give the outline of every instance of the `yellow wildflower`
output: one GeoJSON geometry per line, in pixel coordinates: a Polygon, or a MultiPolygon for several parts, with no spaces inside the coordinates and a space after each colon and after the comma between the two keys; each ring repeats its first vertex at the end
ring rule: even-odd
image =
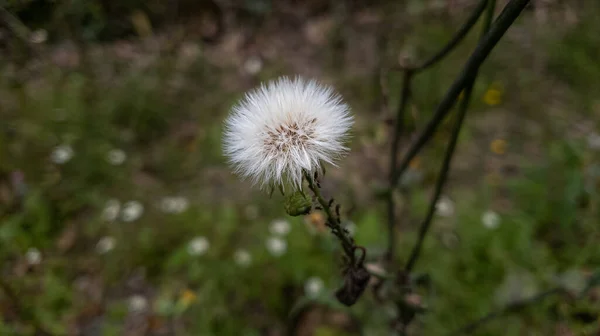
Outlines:
{"type": "Polygon", "coordinates": [[[484,103],[490,106],[495,106],[500,104],[502,100],[502,97],[503,93],[501,84],[496,82],[491,85],[485,93],[483,99],[484,103]]]}
{"type": "Polygon", "coordinates": [[[197,299],[197,295],[191,290],[189,289],[185,289],[181,294],[179,299],[179,303],[184,307],[187,307],[197,299]]]}
{"type": "Polygon", "coordinates": [[[507,146],[507,144],[506,140],[500,139],[496,139],[491,142],[490,146],[490,150],[494,153],[500,155],[505,154],[507,146]]]}
{"type": "Polygon", "coordinates": [[[409,167],[414,170],[418,169],[420,166],[420,158],[418,157],[414,157],[409,163],[409,167]]]}

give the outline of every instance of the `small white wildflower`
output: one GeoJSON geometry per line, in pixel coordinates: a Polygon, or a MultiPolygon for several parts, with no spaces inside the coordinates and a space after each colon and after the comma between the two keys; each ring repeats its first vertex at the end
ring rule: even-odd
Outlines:
{"type": "Polygon", "coordinates": [[[114,237],[110,236],[105,236],[99,240],[96,246],[96,249],[97,253],[101,254],[105,254],[113,250],[116,244],[116,240],[114,237]]]}
{"type": "Polygon", "coordinates": [[[259,73],[263,67],[263,63],[260,57],[256,56],[251,56],[244,62],[243,67],[246,72],[251,75],[255,75],[259,73]]]}
{"type": "Polygon", "coordinates": [[[131,222],[136,220],[142,216],[144,209],[143,205],[140,202],[136,201],[129,201],[124,204],[123,209],[121,215],[122,220],[126,222],[131,222]]]}
{"type": "Polygon", "coordinates": [[[595,150],[600,149],[600,134],[596,133],[597,132],[591,132],[587,137],[587,139],[588,147],[595,150]]]}
{"type": "Polygon", "coordinates": [[[120,165],[125,161],[127,156],[125,152],[123,150],[119,149],[112,149],[107,153],[107,157],[106,158],[109,163],[113,165],[120,165]]]}
{"type": "Polygon", "coordinates": [[[353,237],[355,235],[357,228],[357,227],[355,223],[351,221],[347,221],[345,224],[344,228],[348,231],[349,235],[353,237]]]}
{"type": "Polygon", "coordinates": [[[42,255],[40,251],[36,248],[29,248],[26,253],[25,257],[27,261],[30,265],[38,265],[40,264],[42,259],[42,255]]]}
{"type": "Polygon", "coordinates": [[[270,237],[266,242],[266,247],[267,249],[273,256],[278,257],[284,255],[287,250],[287,242],[284,240],[280,238],[276,237],[270,237]]]}
{"type": "Polygon", "coordinates": [[[378,274],[386,274],[385,268],[379,263],[371,262],[373,263],[369,263],[365,264],[365,268],[371,273],[378,274]]]}
{"type": "Polygon", "coordinates": [[[281,236],[282,237],[287,235],[291,230],[291,226],[289,222],[287,220],[283,219],[277,219],[279,220],[274,220],[271,224],[269,229],[271,233],[272,234],[276,236],[281,236]]]}
{"type": "Polygon", "coordinates": [[[106,221],[113,221],[117,219],[120,209],[120,203],[119,201],[115,199],[110,199],[112,200],[108,200],[102,212],[102,218],[106,221]]]}
{"type": "Polygon", "coordinates": [[[500,224],[501,219],[499,215],[495,212],[491,210],[487,210],[489,211],[485,211],[482,215],[481,220],[484,226],[485,227],[489,229],[493,229],[497,228],[500,224]]]}
{"type": "Polygon", "coordinates": [[[453,215],[454,213],[454,203],[448,197],[442,196],[438,201],[436,204],[436,213],[443,217],[449,217],[453,215]]]}
{"type": "Polygon", "coordinates": [[[310,277],[306,282],[304,287],[305,293],[308,297],[314,298],[318,296],[322,291],[324,287],[324,283],[322,279],[318,277],[310,277]]]}
{"type": "Polygon", "coordinates": [[[56,147],[55,147],[51,154],[51,159],[54,163],[59,164],[63,164],[67,162],[73,157],[74,153],[73,148],[69,145],[60,145],[56,147]]]}
{"type": "Polygon", "coordinates": [[[344,142],[353,123],[348,107],[331,87],[321,85],[314,81],[306,81],[300,78],[292,80],[286,77],[282,77],[246,94],[245,98],[233,108],[225,123],[223,146],[224,152],[236,173],[263,188],[269,186],[290,184],[295,188],[301,188],[304,170],[311,175],[320,170],[323,163],[335,164],[336,160],[347,152],[344,142]]]}
{"type": "Polygon", "coordinates": [[[140,295],[134,295],[130,297],[128,301],[128,305],[129,311],[133,313],[137,313],[145,311],[148,307],[148,301],[144,296],[140,295]]]}
{"type": "Polygon", "coordinates": [[[234,257],[236,264],[242,267],[246,267],[250,265],[252,261],[252,257],[250,253],[248,251],[241,249],[240,249],[235,252],[234,257]]]}
{"type": "Polygon", "coordinates": [[[181,213],[187,210],[189,206],[189,202],[187,198],[180,196],[174,197],[166,197],[161,200],[160,204],[160,208],[166,213],[181,213]]]}
{"type": "Polygon", "coordinates": [[[196,237],[189,242],[188,245],[187,249],[188,253],[192,256],[199,256],[205,254],[208,250],[210,246],[210,244],[207,238],[201,236],[197,237],[196,237]]]}
{"type": "Polygon", "coordinates": [[[48,32],[44,29],[39,29],[32,32],[29,37],[30,42],[34,43],[35,44],[39,44],[43,43],[47,40],[48,36],[48,32]]]}

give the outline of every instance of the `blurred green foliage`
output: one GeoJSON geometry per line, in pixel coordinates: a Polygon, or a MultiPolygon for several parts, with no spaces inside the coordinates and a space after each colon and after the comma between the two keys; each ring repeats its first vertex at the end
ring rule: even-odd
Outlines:
{"type": "MultiPolygon", "coordinates": [[[[388,335],[390,319],[397,314],[394,307],[381,306],[369,292],[352,308],[344,308],[333,299],[333,293],[341,284],[338,244],[323,229],[318,216],[286,218],[292,230],[281,236],[269,227],[284,215],[282,197],[257,193],[231,175],[220,154],[222,118],[240,93],[222,86],[218,78],[228,76],[227,70],[214,68],[200,56],[183,76],[187,84],[174,91],[169,86],[173,60],[166,58],[148,71],[119,72],[118,80],[106,81],[90,76],[90,68],[69,72],[52,69],[42,73],[43,82],[14,87],[6,71],[0,91],[7,103],[0,113],[0,251],[2,278],[18,292],[25,309],[56,335],[94,330],[98,336],[133,333],[140,319],[145,330],[190,335],[261,335],[285,331],[292,326],[307,324],[314,335],[388,335]],[[177,194],[189,202],[183,211],[165,211],[164,199],[177,194]],[[125,220],[124,209],[132,199],[144,206],[137,219],[125,220]],[[115,147],[127,153],[123,163],[113,164],[106,156],[115,147]],[[312,295],[307,288],[308,279],[316,277],[323,281],[324,290],[312,295]],[[277,235],[286,247],[279,257],[267,243],[277,235]],[[72,150],[72,157],[57,163],[56,151],[66,146],[72,150]],[[121,207],[107,219],[107,204],[117,199],[121,207]],[[240,249],[252,256],[248,265],[235,258],[240,249]],[[113,248],[101,248],[103,236],[115,239],[113,248]],[[208,247],[195,246],[198,236],[209,241],[208,247]],[[193,136],[180,136],[190,126],[193,136]],[[40,260],[31,257],[39,250],[40,260]],[[316,312],[320,319],[307,318],[316,312]]],[[[485,153],[458,155],[458,165],[467,166],[467,178],[453,177],[446,190],[455,207],[452,216],[436,216],[433,234],[428,238],[418,271],[428,275],[432,285],[419,291],[428,309],[415,324],[419,335],[443,335],[501,306],[559,284],[574,286],[600,267],[599,197],[600,153],[578,136],[535,138],[539,157],[517,152],[518,144],[531,139],[508,133],[509,153],[488,153],[490,126],[468,122],[459,146],[482,148],[485,153]],[[484,159],[501,163],[512,159],[519,168],[517,174],[480,174],[484,159]],[[497,228],[486,227],[481,216],[491,209],[501,216],[497,228]]],[[[567,118],[584,105],[581,114],[598,118],[593,108],[600,70],[594,59],[598,48],[597,19],[584,16],[579,24],[560,37],[553,36],[548,49],[550,75],[560,78],[562,87],[579,100],[560,112],[567,118]]],[[[576,302],[555,297],[513,315],[497,319],[481,329],[479,335],[553,334],[560,324],[581,335],[597,333],[598,300],[589,295],[576,302]]],[[[72,9],[83,24],[85,37],[95,41],[133,32],[128,16],[137,8],[150,16],[168,12],[164,1],[91,2],[78,1],[72,9]]],[[[447,132],[445,124],[431,148],[420,157],[421,164],[411,171],[409,213],[403,220],[397,259],[405,260],[415,240],[414,224],[424,215],[447,132]]],[[[483,69],[469,116],[476,121],[530,107],[521,115],[546,120],[544,101],[535,108],[524,104],[513,91],[537,90],[530,87],[507,88],[501,106],[488,106],[482,97],[494,81],[505,82],[521,70],[498,57],[483,69]]],[[[453,53],[447,62],[418,78],[408,123],[411,130],[422,125],[469,52],[467,46],[453,53]]],[[[355,107],[361,129],[357,132],[353,155],[361,155],[361,144],[373,149],[381,133],[367,108],[377,100],[369,78],[331,71],[337,85],[355,107]]],[[[359,205],[349,218],[356,226],[355,238],[377,258],[385,248],[385,219],[379,206],[359,205]]],[[[32,324],[19,318],[6,294],[0,297],[1,335],[34,335],[32,324]]],[[[412,41],[419,55],[431,52],[450,36],[446,24],[430,22],[416,28],[424,34],[412,41]]],[[[59,2],[11,1],[10,6],[30,27],[43,26],[51,19],[43,9],[59,2]]],[[[247,1],[248,10],[261,14],[269,10],[271,1],[247,1]]],[[[521,47],[514,42],[497,51],[501,56],[521,47]]],[[[283,72],[279,64],[264,69],[260,75],[283,72]]],[[[543,91],[546,78],[539,74],[531,79],[543,91]]],[[[399,82],[392,76],[391,92],[398,92],[399,82]]]]}

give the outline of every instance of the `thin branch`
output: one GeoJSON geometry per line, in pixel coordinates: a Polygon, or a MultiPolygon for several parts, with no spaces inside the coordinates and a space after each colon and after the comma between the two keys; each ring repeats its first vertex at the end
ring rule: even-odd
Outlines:
{"type": "MultiPolygon", "coordinates": [[[[419,229],[419,234],[418,239],[411,253],[405,268],[407,274],[411,272],[419,257],[424,240],[430,227],[436,210],[436,206],[447,178],[451,162],[465,116],[469,106],[473,87],[477,76],[477,70],[468,82],[464,90],[464,96],[460,105],[456,122],[442,165],[439,177],[436,183],[433,196],[430,203],[426,216],[419,229]]],[[[484,18],[483,27],[480,39],[484,39],[489,31],[495,8],[495,1],[492,0],[487,8],[487,13],[484,18]]]]}
{"type": "Polygon", "coordinates": [[[442,165],[438,179],[435,186],[434,193],[432,198],[425,218],[420,226],[418,239],[411,253],[405,268],[406,273],[410,273],[419,257],[424,240],[431,225],[432,220],[435,213],[437,202],[440,196],[447,177],[459,134],[469,105],[474,79],[473,79],[465,89],[464,97],[461,104],[457,118],[445,156],[442,165]]]}
{"type": "Polygon", "coordinates": [[[440,61],[452,51],[466,36],[478,20],[481,15],[484,11],[489,0],[481,0],[480,2],[473,12],[460,28],[450,41],[436,54],[429,59],[424,62],[420,65],[409,68],[415,72],[420,72],[427,69],[440,61]]]}
{"type": "Polygon", "coordinates": [[[495,22],[491,26],[490,30],[476,48],[469,58],[461,73],[451,86],[438,106],[432,118],[410,147],[407,153],[403,158],[399,166],[393,179],[393,186],[397,185],[400,176],[404,173],[410,162],[424,145],[428,142],[441,122],[446,116],[454,105],[461,92],[474,77],[482,64],[499,41],[529,2],[529,0],[511,0],[506,6],[495,22]]]}
{"type": "Polygon", "coordinates": [[[505,315],[509,313],[521,310],[532,304],[538,303],[551,296],[558,294],[565,294],[566,292],[563,288],[559,287],[554,288],[538,294],[529,298],[514,302],[496,311],[491,312],[481,318],[462,327],[451,334],[452,335],[461,335],[470,334],[483,325],[491,321],[492,320],[505,315]]]}
{"type": "Polygon", "coordinates": [[[566,288],[559,286],[553,288],[537,294],[529,298],[514,302],[503,307],[498,310],[489,313],[479,319],[469,323],[455,331],[450,335],[459,335],[470,334],[480,327],[496,318],[503,316],[509,313],[515,312],[523,309],[530,305],[540,302],[549,297],[555,295],[566,295],[575,300],[584,298],[592,289],[600,284],[600,269],[590,276],[585,287],[578,294],[573,292],[566,288]]]}
{"type": "Polygon", "coordinates": [[[413,70],[405,69],[403,73],[403,80],[400,99],[396,116],[394,131],[394,135],[392,141],[390,158],[389,181],[390,189],[386,195],[388,227],[388,244],[387,251],[385,255],[388,261],[392,261],[395,254],[395,233],[394,231],[396,223],[395,202],[392,190],[396,171],[400,141],[403,132],[405,111],[411,96],[411,86],[413,75],[413,70]]]}

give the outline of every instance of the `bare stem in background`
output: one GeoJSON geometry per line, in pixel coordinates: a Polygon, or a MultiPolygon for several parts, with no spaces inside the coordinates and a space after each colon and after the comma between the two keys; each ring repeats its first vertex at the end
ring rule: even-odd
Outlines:
{"type": "Polygon", "coordinates": [[[481,0],[473,12],[450,41],[436,54],[429,59],[424,62],[420,65],[408,68],[416,72],[420,72],[434,65],[440,61],[452,51],[466,36],[470,31],[486,8],[488,0],[481,0]]]}
{"type": "Polygon", "coordinates": [[[397,161],[400,143],[403,132],[405,111],[410,99],[411,91],[411,84],[413,75],[413,71],[407,68],[403,73],[403,79],[400,100],[397,110],[391,149],[390,160],[389,181],[390,189],[387,193],[386,204],[387,208],[388,228],[388,248],[385,256],[388,261],[392,262],[395,254],[395,242],[396,206],[391,186],[393,185],[396,173],[397,161]]]}
{"type": "Polygon", "coordinates": [[[541,302],[547,298],[554,295],[568,295],[574,299],[582,299],[594,288],[600,284],[600,268],[595,273],[590,276],[585,287],[576,295],[565,288],[558,286],[540,293],[528,298],[511,303],[495,311],[490,312],[481,318],[469,323],[452,333],[451,335],[463,335],[470,334],[483,325],[495,319],[510,313],[519,311],[526,308],[531,305],[541,302]]]}
{"type": "Polygon", "coordinates": [[[465,335],[470,334],[478,328],[496,318],[504,315],[508,313],[521,310],[532,304],[534,304],[542,301],[548,297],[558,294],[565,294],[565,290],[559,286],[526,299],[514,302],[496,311],[491,312],[476,321],[470,323],[451,334],[452,335],[465,335]]]}
{"type": "MultiPolygon", "coordinates": [[[[464,38],[476,23],[488,4],[488,0],[482,0],[470,16],[453,37],[440,51],[418,66],[414,66],[401,64],[401,69],[403,73],[403,79],[399,105],[397,111],[396,116],[390,156],[389,181],[390,190],[388,190],[386,197],[386,203],[388,223],[387,227],[388,231],[388,245],[385,257],[388,262],[392,262],[395,254],[395,234],[394,230],[396,225],[396,206],[393,192],[392,191],[397,181],[398,171],[398,158],[400,143],[403,134],[405,111],[411,96],[411,88],[414,75],[434,65],[446,57],[464,38]]],[[[384,104],[387,105],[387,94],[384,94],[384,104]]],[[[385,87],[382,83],[382,92],[385,87]]]]}
{"type": "MultiPolygon", "coordinates": [[[[412,250],[405,268],[405,272],[410,273],[414,267],[416,262],[419,258],[423,243],[430,227],[436,210],[436,206],[442,191],[448,175],[452,159],[456,145],[465,116],[469,106],[473,87],[477,76],[477,70],[469,80],[464,90],[456,121],[441,168],[440,174],[436,183],[433,196],[430,202],[426,216],[420,227],[417,242],[412,250]]],[[[481,34],[481,40],[483,40],[489,31],[495,8],[495,0],[491,0],[487,9],[487,13],[484,18],[483,27],[481,34]]]]}
{"type": "Polygon", "coordinates": [[[447,92],[434,113],[434,115],[412,144],[396,170],[396,175],[393,179],[393,187],[397,186],[400,177],[408,167],[409,163],[430,139],[441,122],[446,116],[454,105],[459,95],[467,85],[476,75],[479,68],[502,37],[517,18],[529,2],[529,0],[511,0],[505,7],[501,14],[491,26],[489,31],[478,45],[467,61],[462,71],[447,92]]]}

